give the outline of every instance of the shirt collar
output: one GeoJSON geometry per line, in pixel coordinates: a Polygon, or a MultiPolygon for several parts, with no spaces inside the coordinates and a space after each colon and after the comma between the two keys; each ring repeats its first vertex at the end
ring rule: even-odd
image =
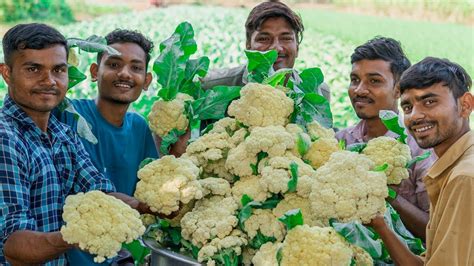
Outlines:
{"type": "Polygon", "coordinates": [[[429,177],[434,179],[441,175],[444,171],[454,164],[470,147],[474,146],[474,132],[471,130],[466,133],[460,138],[450,147],[448,149],[433,165],[428,174],[429,177]]]}
{"type": "MultiPolygon", "coordinates": [[[[46,134],[40,130],[34,122],[18,105],[11,97],[7,94],[4,99],[4,105],[2,108],[3,113],[8,116],[17,121],[18,121],[19,125],[25,128],[27,128],[33,131],[39,135],[46,134]]],[[[69,127],[65,125],[60,122],[51,114],[48,123],[48,132],[49,132],[53,142],[57,139],[61,142],[66,142],[70,140],[68,136],[69,127]]]]}
{"type": "MultiPolygon", "coordinates": [[[[366,120],[363,119],[355,126],[349,129],[349,132],[354,139],[358,142],[366,142],[369,140],[365,140],[364,137],[364,133],[367,132],[366,127],[367,129],[367,125],[366,120]]],[[[387,130],[387,132],[383,135],[385,136],[394,138],[398,138],[400,136],[399,135],[389,130],[387,130]]]]}

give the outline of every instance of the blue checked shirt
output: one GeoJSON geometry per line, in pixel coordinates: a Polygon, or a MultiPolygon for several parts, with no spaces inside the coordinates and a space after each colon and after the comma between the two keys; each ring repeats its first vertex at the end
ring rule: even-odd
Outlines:
{"type": "MultiPolygon", "coordinates": [[[[99,190],[112,193],[115,189],[111,181],[105,178],[93,165],[80,140],[69,127],[59,122],[54,116],[50,116],[47,133],[42,132],[25,112],[7,95],[3,106],[0,110],[0,227],[1,231],[0,252],[0,265],[7,264],[3,252],[3,246],[8,237],[17,230],[30,230],[42,232],[49,232],[58,231],[63,224],[62,211],[65,199],[68,195],[93,190],[99,190]]],[[[66,265],[65,255],[48,262],[47,265],[66,265]]]]}

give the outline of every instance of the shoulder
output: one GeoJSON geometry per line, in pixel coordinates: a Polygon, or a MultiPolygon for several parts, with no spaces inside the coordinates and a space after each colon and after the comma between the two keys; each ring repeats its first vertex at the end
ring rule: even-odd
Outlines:
{"type": "Polygon", "coordinates": [[[354,143],[354,141],[352,141],[351,132],[354,130],[355,126],[350,126],[352,127],[348,127],[344,129],[342,129],[337,131],[335,137],[339,140],[346,140],[346,145],[354,143]]]}
{"type": "Polygon", "coordinates": [[[458,161],[454,167],[453,168],[451,176],[449,178],[448,182],[452,182],[454,180],[460,178],[458,177],[462,177],[462,179],[470,179],[470,183],[474,181],[474,146],[470,146],[472,147],[466,151],[458,161]]]}
{"type": "Polygon", "coordinates": [[[230,86],[239,85],[243,85],[243,75],[245,71],[245,64],[237,67],[231,68],[216,69],[210,70],[207,74],[202,80],[202,84],[203,88],[207,89],[211,88],[215,86],[224,85],[230,86]]]}

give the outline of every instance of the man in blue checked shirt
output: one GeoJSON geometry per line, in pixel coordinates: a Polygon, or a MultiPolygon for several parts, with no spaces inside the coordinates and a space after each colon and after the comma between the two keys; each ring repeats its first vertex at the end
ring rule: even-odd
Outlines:
{"type": "Polygon", "coordinates": [[[94,167],[80,140],[71,129],[49,114],[65,97],[68,82],[67,47],[65,38],[56,30],[46,25],[33,23],[17,25],[9,30],[3,38],[3,47],[5,63],[2,69],[2,75],[8,86],[8,94],[5,98],[4,105],[0,110],[0,230],[1,234],[0,249],[0,266],[7,263],[18,264],[31,264],[46,263],[50,265],[66,265],[64,253],[73,246],[64,241],[59,230],[63,222],[61,215],[65,199],[68,195],[93,190],[101,190],[122,200],[142,213],[149,212],[148,206],[127,195],[116,193],[113,184],[94,167]]]}

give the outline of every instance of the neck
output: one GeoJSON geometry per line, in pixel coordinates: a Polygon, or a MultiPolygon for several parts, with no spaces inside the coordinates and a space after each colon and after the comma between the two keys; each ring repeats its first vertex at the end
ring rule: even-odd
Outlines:
{"type": "Polygon", "coordinates": [[[39,127],[42,132],[46,132],[47,130],[50,114],[50,112],[44,113],[38,114],[40,113],[30,113],[26,112],[37,126],[39,127]]]}
{"type": "Polygon", "coordinates": [[[438,158],[444,155],[447,150],[453,145],[465,134],[469,131],[470,131],[469,125],[467,125],[463,127],[457,134],[446,140],[441,143],[433,148],[438,158]]]}
{"type": "Polygon", "coordinates": [[[106,121],[113,125],[118,127],[122,126],[124,117],[128,109],[129,105],[130,104],[124,104],[113,102],[106,100],[100,98],[100,97],[95,100],[95,102],[99,112],[106,121]]]}
{"type": "Polygon", "coordinates": [[[366,141],[370,140],[377,137],[383,136],[388,131],[381,119],[377,117],[378,118],[368,119],[365,120],[366,124],[364,131],[363,138],[366,141]]]}

